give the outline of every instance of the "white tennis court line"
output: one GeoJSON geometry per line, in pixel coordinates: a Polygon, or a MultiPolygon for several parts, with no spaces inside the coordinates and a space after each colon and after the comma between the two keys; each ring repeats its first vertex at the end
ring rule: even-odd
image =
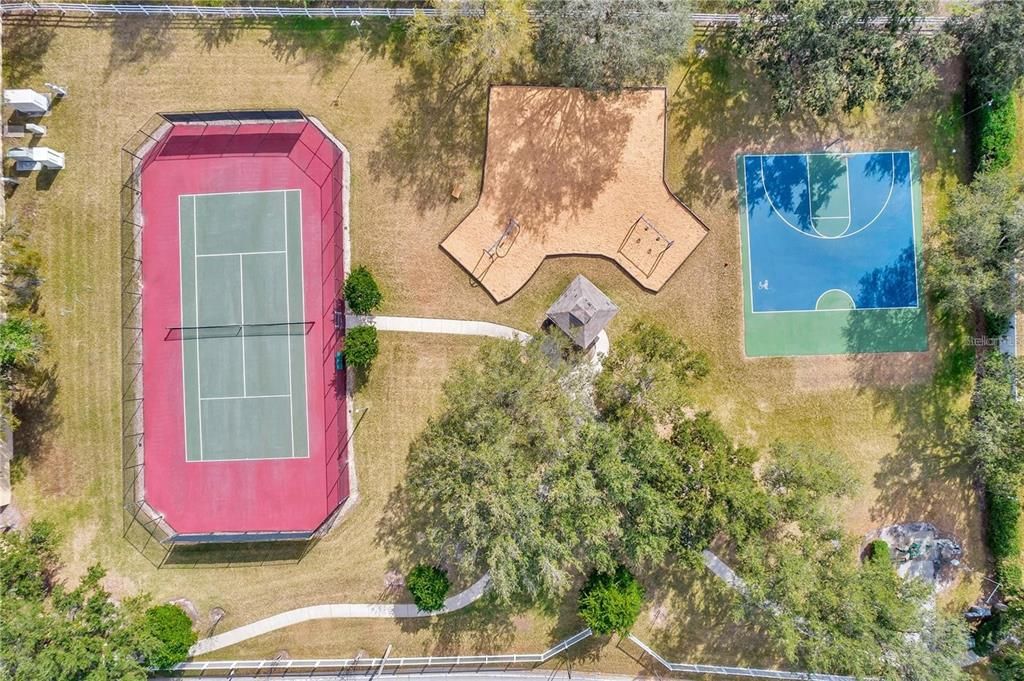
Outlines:
{"type": "MultiPolygon", "coordinates": [[[[197,201],[193,197],[193,243],[194,259],[193,264],[195,307],[195,326],[199,327],[199,310],[198,253],[197,218],[198,208],[197,201]]],[[[201,399],[202,395],[201,382],[201,358],[198,334],[195,340],[197,381],[196,395],[201,399]]],[[[204,437],[202,419],[202,410],[201,402],[198,409],[199,433],[200,461],[205,459],[204,437]]]]}
{"type": "Polygon", "coordinates": [[[226,257],[233,256],[254,255],[277,254],[286,254],[287,250],[267,250],[265,251],[250,251],[215,253],[210,253],[198,254],[196,258],[217,257],[226,257]]]}
{"type": "MultiPolygon", "coordinates": [[[[291,324],[290,301],[291,285],[288,264],[288,230],[287,193],[298,192],[300,211],[299,238],[300,267],[305,262],[302,247],[304,237],[302,230],[301,216],[302,194],[301,189],[276,189],[196,194],[181,194],[178,199],[185,197],[193,199],[193,247],[196,308],[194,325],[199,326],[198,289],[198,257],[222,257],[239,256],[241,271],[243,256],[279,254],[285,256],[286,290],[286,316],[291,324]],[[285,209],[284,217],[285,241],[286,248],[282,250],[248,251],[202,254],[198,253],[197,219],[198,203],[196,199],[205,196],[219,196],[241,194],[272,193],[281,192],[285,209]]],[[[215,462],[232,461],[254,461],[291,458],[300,459],[311,458],[308,446],[309,428],[309,408],[305,408],[306,418],[307,450],[304,456],[295,456],[294,423],[294,413],[293,409],[294,393],[291,353],[292,339],[289,335],[287,359],[289,375],[289,393],[276,395],[247,395],[244,358],[244,336],[242,336],[243,358],[243,396],[213,397],[202,397],[199,355],[199,338],[195,338],[197,367],[197,390],[200,401],[239,399],[289,398],[289,421],[291,432],[291,457],[279,456],[205,459],[202,425],[202,407],[199,408],[200,432],[200,459],[189,463],[211,461],[215,462]]],[[[304,340],[300,340],[302,349],[302,367],[305,372],[308,357],[304,340]]],[[[242,324],[244,324],[244,284],[240,283],[242,324]]],[[[299,292],[304,310],[304,287],[299,292]]]]}
{"type": "MultiPolygon", "coordinates": [[[[245,307],[244,286],[244,256],[238,255],[239,267],[240,301],[240,322],[243,328],[245,324],[244,307],[245,307]]],[[[245,345],[245,336],[243,331],[240,342],[241,348],[241,370],[243,386],[243,397],[247,395],[246,376],[245,345]]]]}
{"type": "MultiPolygon", "coordinates": [[[[757,156],[760,162],[761,187],[770,207],[786,224],[801,234],[815,238],[828,238],[815,236],[792,226],[779,212],[771,201],[768,191],[763,169],[763,161],[765,154],[752,155],[744,155],[744,190],[746,242],[749,296],[752,314],[800,314],[810,312],[820,313],[837,312],[849,312],[849,310],[821,310],[813,309],[791,310],[765,310],[759,311],[754,309],[754,279],[752,271],[752,259],[750,225],[750,208],[749,204],[750,186],[745,159],[751,157],[757,156]]],[[[920,292],[918,286],[918,268],[916,213],[914,198],[914,187],[912,179],[908,186],[911,203],[912,235],[914,249],[915,305],[909,306],[863,308],[874,310],[891,310],[920,309],[920,292]]],[[[908,173],[913,171],[911,152],[901,151],[899,152],[861,152],[845,155],[873,155],[889,153],[892,165],[892,171],[889,191],[886,200],[876,216],[853,234],[845,234],[835,238],[844,238],[863,231],[876,221],[885,211],[891,200],[895,185],[895,154],[907,155],[909,167],[908,173]]],[[[792,153],[788,154],[771,154],[771,156],[798,156],[829,155],[821,153],[813,153],[803,154],[792,153]]]]}
{"type": "Polygon", "coordinates": [[[230,400],[246,400],[289,397],[289,394],[273,394],[269,395],[242,395],[224,396],[200,397],[200,400],[205,401],[230,400]]]}
{"type": "MultiPolygon", "coordinates": [[[[294,400],[292,395],[294,391],[292,371],[292,359],[291,355],[292,343],[292,337],[288,335],[286,359],[288,367],[289,395],[289,414],[291,458],[295,458],[294,421],[294,400]]],[[[290,301],[291,285],[287,254],[285,260],[285,272],[286,322],[291,323],[290,301]]],[[[282,192],[284,220],[284,235],[286,250],[288,245],[288,216],[287,193],[282,192]]]]}

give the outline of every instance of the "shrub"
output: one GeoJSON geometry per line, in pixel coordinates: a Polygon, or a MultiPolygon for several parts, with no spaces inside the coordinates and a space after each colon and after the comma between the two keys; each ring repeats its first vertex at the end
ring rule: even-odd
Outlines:
{"type": "Polygon", "coordinates": [[[624,567],[620,565],[613,573],[592,573],[580,593],[578,609],[580,617],[596,634],[603,635],[614,632],[624,635],[629,633],[641,611],[645,594],[644,589],[632,574],[624,567]]]}
{"type": "Polygon", "coordinates": [[[436,567],[421,564],[414,567],[406,577],[406,585],[413,597],[414,602],[419,609],[426,612],[432,612],[440,610],[444,607],[444,602],[450,587],[450,582],[445,572],[436,567]]]}
{"type": "Polygon", "coordinates": [[[372,326],[359,326],[351,329],[347,332],[345,340],[344,355],[346,362],[353,366],[361,368],[369,367],[379,352],[378,338],[376,328],[372,326]]]}
{"type": "Polygon", "coordinates": [[[1016,146],[1016,107],[1012,93],[994,97],[992,106],[982,106],[978,112],[976,126],[975,154],[978,168],[987,170],[1005,168],[1013,162],[1016,146]]]}
{"type": "Polygon", "coordinates": [[[998,561],[1017,559],[1021,553],[1018,530],[1021,509],[1019,500],[1015,495],[991,491],[988,495],[988,540],[990,549],[994,558],[998,561]]]}
{"type": "Polygon", "coordinates": [[[346,302],[353,313],[361,315],[369,314],[381,304],[383,296],[377,283],[368,269],[363,266],[357,266],[347,277],[344,286],[344,295],[346,302]]]}
{"type": "Polygon", "coordinates": [[[888,543],[881,539],[877,539],[871,542],[870,547],[869,556],[871,561],[876,563],[891,564],[891,552],[888,543]]]}
{"type": "Polygon", "coordinates": [[[145,614],[143,626],[145,631],[153,640],[154,646],[147,658],[148,665],[156,669],[169,669],[174,665],[187,659],[189,649],[197,641],[197,634],[193,631],[191,619],[180,607],[170,604],[163,604],[148,609],[145,614]]]}

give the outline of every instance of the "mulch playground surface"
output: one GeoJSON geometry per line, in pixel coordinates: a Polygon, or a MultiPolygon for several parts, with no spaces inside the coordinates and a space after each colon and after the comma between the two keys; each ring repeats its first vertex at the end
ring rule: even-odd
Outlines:
{"type": "Polygon", "coordinates": [[[506,300],[524,286],[546,257],[561,255],[594,255],[609,258],[649,291],[658,291],[704,238],[707,227],[669,191],[664,181],[666,94],[664,88],[627,90],[617,94],[597,96],[576,89],[502,86],[490,90],[484,182],[478,205],[440,245],[498,301],[506,300]]]}

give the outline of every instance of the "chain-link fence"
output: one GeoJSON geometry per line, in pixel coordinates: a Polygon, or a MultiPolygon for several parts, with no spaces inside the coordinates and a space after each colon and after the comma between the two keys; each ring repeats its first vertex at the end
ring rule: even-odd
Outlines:
{"type": "MultiPolygon", "coordinates": [[[[121,166],[122,450],[124,537],[156,565],[164,565],[172,543],[240,543],[273,539],[296,541],[318,537],[330,524],[330,518],[317,533],[243,533],[199,535],[179,535],[145,500],[145,440],[144,436],[142,287],[143,259],[142,176],[144,168],[164,153],[180,158],[190,156],[288,154],[292,161],[320,187],[325,250],[328,243],[332,251],[324,252],[323,291],[339,292],[344,280],[343,243],[345,154],[342,146],[320,123],[293,109],[166,113],[154,115],[122,146],[121,166]],[[338,149],[327,156],[331,164],[326,175],[313,177],[310,164],[324,159],[326,154],[310,149],[300,155],[281,148],[275,125],[287,125],[295,145],[304,144],[301,134],[293,129],[296,123],[312,127],[338,149]],[[169,134],[173,126],[194,126],[201,129],[195,134],[175,137],[169,134]],[[254,123],[262,133],[232,135],[254,123]]],[[[326,442],[332,443],[325,460],[337,463],[338,473],[331,493],[342,505],[349,495],[344,383],[340,379],[324,397],[326,442]]],[[[342,330],[335,328],[333,298],[321,322],[334,333],[325,340],[323,363],[326,371],[334,366],[333,353],[342,330]]]]}

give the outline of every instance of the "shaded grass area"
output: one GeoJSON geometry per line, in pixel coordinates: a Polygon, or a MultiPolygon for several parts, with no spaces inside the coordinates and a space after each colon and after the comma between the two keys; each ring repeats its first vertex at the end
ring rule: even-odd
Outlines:
{"type": "MultiPolygon", "coordinates": [[[[891,521],[930,520],[964,540],[968,566],[985,567],[977,504],[964,468],[943,448],[950,420],[966,398],[949,354],[956,347],[933,328],[930,354],[750,360],[743,358],[739,244],[734,157],[742,152],[817,149],[839,136],[850,149],[917,148],[922,156],[926,239],[942,207],[941,194],[963,171],[963,132],[955,117],[956,69],[950,68],[941,92],[922,97],[899,116],[865,112],[820,125],[800,118],[771,120],[767,95],[713,45],[709,60],[680,64],[669,79],[667,182],[711,228],[708,237],[658,295],[646,294],[608,260],[574,257],[549,260],[513,300],[496,306],[437,245],[473,207],[480,189],[485,90],[452,91],[442,73],[416,74],[404,69],[389,24],[351,34],[348,27],[327,23],[158,22],[4,22],[5,73],[10,87],[67,83],[73,92],[49,117],[47,143],[67,153],[69,166],[43,189],[25,181],[8,202],[8,212],[26,224],[44,261],[42,306],[53,331],[49,384],[17,438],[22,477],[15,490],[18,505],[30,514],[56,518],[67,537],[62,553],[70,577],[98,559],[111,569],[107,584],[116,595],[149,590],[157,599],[190,598],[204,616],[215,606],[227,610],[220,631],[290,608],[316,603],[404,600],[383,587],[386,571],[400,568],[377,530],[389,492],[401,481],[406,449],[431,412],[452,361],[472,353],[474,340],[381,334],[381,355],[357,394],[357,407],[369,407],[356,435],[361,502],[334,532],[297,560],[239,563],[239,554],[188,553],[171,569],[158,570],[121,538],[119,417],[118,148],[154,111],[294,107],[320,118],[352,151],[352,262],[368,264],[385,288],[384,313],[489,320],[528,330],[537,328],[547,307],[578,272],[586,275],[623,309],[610,330],[613,337],[639,317],[656,318],[710,356],[713,374],[696,392],[697,405],[711,410],[739,440],[762,447],[779,438],[812,442],[845,456],[862,479],[861,493],[841,508],[849,530],[858,534],[891,521]],[[461,200],[449,197],[454,183],[463,184],[461,200]]],[[[217,656],[324,655],[380,654],[390,640],[402,656],[425,652],[539,651],[579,629],[570,601],[560,612],[505,615],[483,607],[432,622],[403,625],[390,621],[303,624],[220,652],[217,656]]],[[[642,620],[642,636],[674,660],[772,664],[759,632],[732,627],[719,611],[726,606],[703,573],[667,576],[642,620]]],[[[587,648],[594,669],[636,671],[637,664],[611,640],[587,648]]]]}

